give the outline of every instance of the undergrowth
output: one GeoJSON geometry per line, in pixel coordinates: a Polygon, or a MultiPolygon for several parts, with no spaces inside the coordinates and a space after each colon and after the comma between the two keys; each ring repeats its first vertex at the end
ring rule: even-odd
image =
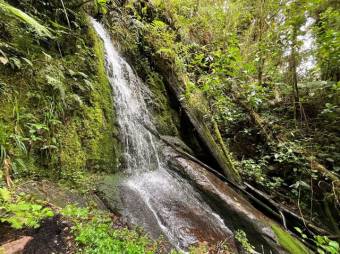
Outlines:
{"type": "Polygon", "coordinates": [[[11,193],[8,189],[4,188],[0,188],[0,222],[5,223],[9,223],[12,228],[17,229],[21,229],[26,227],[31,228],[39,228],[41,220],[54,216],[54,212],[49,208],[37,202],[28,200],[24,193],[17,195],[11,193]]]}
{"type": "Polygon", "coordinates": [[[91,210],[87,208],[81,208],[70,205],[61,210],[61,214],[66,218],[72,221],[74,225],[72,229],[76,241],[79,246],[79,253],[94,254],[117,253],[136,254],[143,253],[148,254],[155,253],[162,248],[161,242],[154,242],[141,231],[137,230],[130,230],[123,226],[117,227],[114,222],[114,216],[110,215],[109,213],[97,210],[91,210]]]}

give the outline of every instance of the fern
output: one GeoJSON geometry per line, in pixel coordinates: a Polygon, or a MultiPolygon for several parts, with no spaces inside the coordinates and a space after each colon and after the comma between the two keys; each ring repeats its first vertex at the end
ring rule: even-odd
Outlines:
{"type": "Polygon", "coordinates": [[[46,75],[47,82],[54,90],[58,92],[62,101],[65,101],[65,92],[66,94],[65,88],[63,84],[59,79],[52,77],[48,75],[46,75]]]}
{"type": "Polygon", "coordinates": [[[2,0],[0,0],[0,10],[1,10],[7,14],[11,15],[21,20],[31,26],[36,31],[38,35],[45,37],[54,38],[53,37],[50,31],[46,27],[42,25],[36,20],[19,9],[18,9],[14,7],[2,0]]]}
{"type": "Polygon", "coordinates": [[[28,153],[25,145],[23,141],[25,141],[25,137],[24,139],[21,135],[16,134],[12,134],[10,137],[14,140],[15,143],[17,148],[24,154],[27,155],[27,153],[28,153]]]}
{"type": "Polygon", "coordinates": [[[6,147],[5,149],[4,145],[0,144],[0,168],[1,168],[5,159],[7,154],[6,151],[6,147]]]}

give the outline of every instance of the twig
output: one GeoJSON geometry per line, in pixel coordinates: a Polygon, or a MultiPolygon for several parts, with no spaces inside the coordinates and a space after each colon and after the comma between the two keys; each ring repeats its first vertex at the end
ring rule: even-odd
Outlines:
{"type": "MultiPolygon", "coordinates": [[[[302,219],[302,221],[305,227],[309,232],[310,233],[312,233],[307,226],[302,212],[300,204],[301,190],[301,185],[299,184],[298,196],[298,200],[297,204],[300,215],[302,219]]],[[[301,175],[300,177],[300,183],[301,181],[301,175]]]]}
{"type": "Polygon", "coordinates": [[[66,18],[68,25],[68,26],[71,30],[71,27],[67,12],[67,11],[64,4],[63,0],[60,0],[62,4],[62,8],[63,7],[66,18]]]}
{"type": "Polygon", "coordinates": [[[13,182],[11,178],[11,174],[12,164],[10,158],[6,158],[3,162],[4,174],[5,181],[8,188],[11,188],[13,186],[13,182]]]}
{"type": "Polygon", "coordinates": [[[285,229],[287,230],[288,229],[287,226],[285,217],[282,211],[283,210],[279,210],[279,212],[282,218],[282,223],[285,229]]]}

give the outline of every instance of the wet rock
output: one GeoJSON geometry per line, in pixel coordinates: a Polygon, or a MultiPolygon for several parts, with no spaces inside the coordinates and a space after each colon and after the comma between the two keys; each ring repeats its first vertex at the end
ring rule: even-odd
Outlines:
{"type": "Polygon", "coordinates": [[[190,154],[194,154],[194,153],[191,148],[186,145],[182,140],[177,137],[171,136],[161,136],[161,138],[171,145],[176,147],[181,150],[190,154]]]}
{"type": "Polygon", "coordinates": [[[164,150],[169,162],[169,167],[179,173],[190,181],[193,186],[204,196],[205,201],[209,203],[212,208],[223,218],[225,225],[233,231],[240,230],[245,231],[250,242],[261,253],[265,250],[265,253],[291,253],[281,246],[280,246],[278,238],[273,230],[273,225],[280,227],[276,223],[269,219],[256,209],[244,198],[227,184],[222,181],[197,163],[182,157],[182,156],[174,151],[170,147],[164,150]]]}
{"type": "Polygon", "coordinates": [[[124,179],[124,176],[120,173],[115,173],[117,174],[107,175],[102,177],[96,184],[96,193],[100,198],[107,208],[108,208],[112,211],[117,213],[121,213],[123,209],[119,192],[119,186],[120,182],[124,179]]]}
{"type": "Polygon", "coordinates": [[[124,206],[124,216],[130,224],[141,226],[152,238],[156,239],[163,235],[165,240],[178,249],[187,250],[189,246],[202,242],[207,242],[210,246],[224,241],[228,243],[229,248],[233,250],[233,253],[238,253],[232,231],[225,226],[219,216],[215,214],[213,210],[203,202],[200,195],[194,191],[191,185],[179,175],[162,168],[158,170],[153,171],[129,178],[121,184],[121,193],[124,206]]]}

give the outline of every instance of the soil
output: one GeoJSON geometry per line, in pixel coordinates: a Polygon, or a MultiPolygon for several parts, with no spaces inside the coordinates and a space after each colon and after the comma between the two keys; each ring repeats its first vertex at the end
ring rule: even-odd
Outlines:
{"type": "Polygon", "coordinates": [[[21,238],[24,236],[30,236],[33,238],[25,247],[22,253],[25,254],[42,254],[40,253],[49,254],[71,254],[76,252],[76,246],[73,237],[71,233],[71,225],[68,221],[63,221],[60,215],[57,215],[52,218],[47,219],[42,222],[40,227],[36,229],[13,230],[9,225],[3,224],[0,225],[0,246],[9,242],[11,242],[21,238]]]}

